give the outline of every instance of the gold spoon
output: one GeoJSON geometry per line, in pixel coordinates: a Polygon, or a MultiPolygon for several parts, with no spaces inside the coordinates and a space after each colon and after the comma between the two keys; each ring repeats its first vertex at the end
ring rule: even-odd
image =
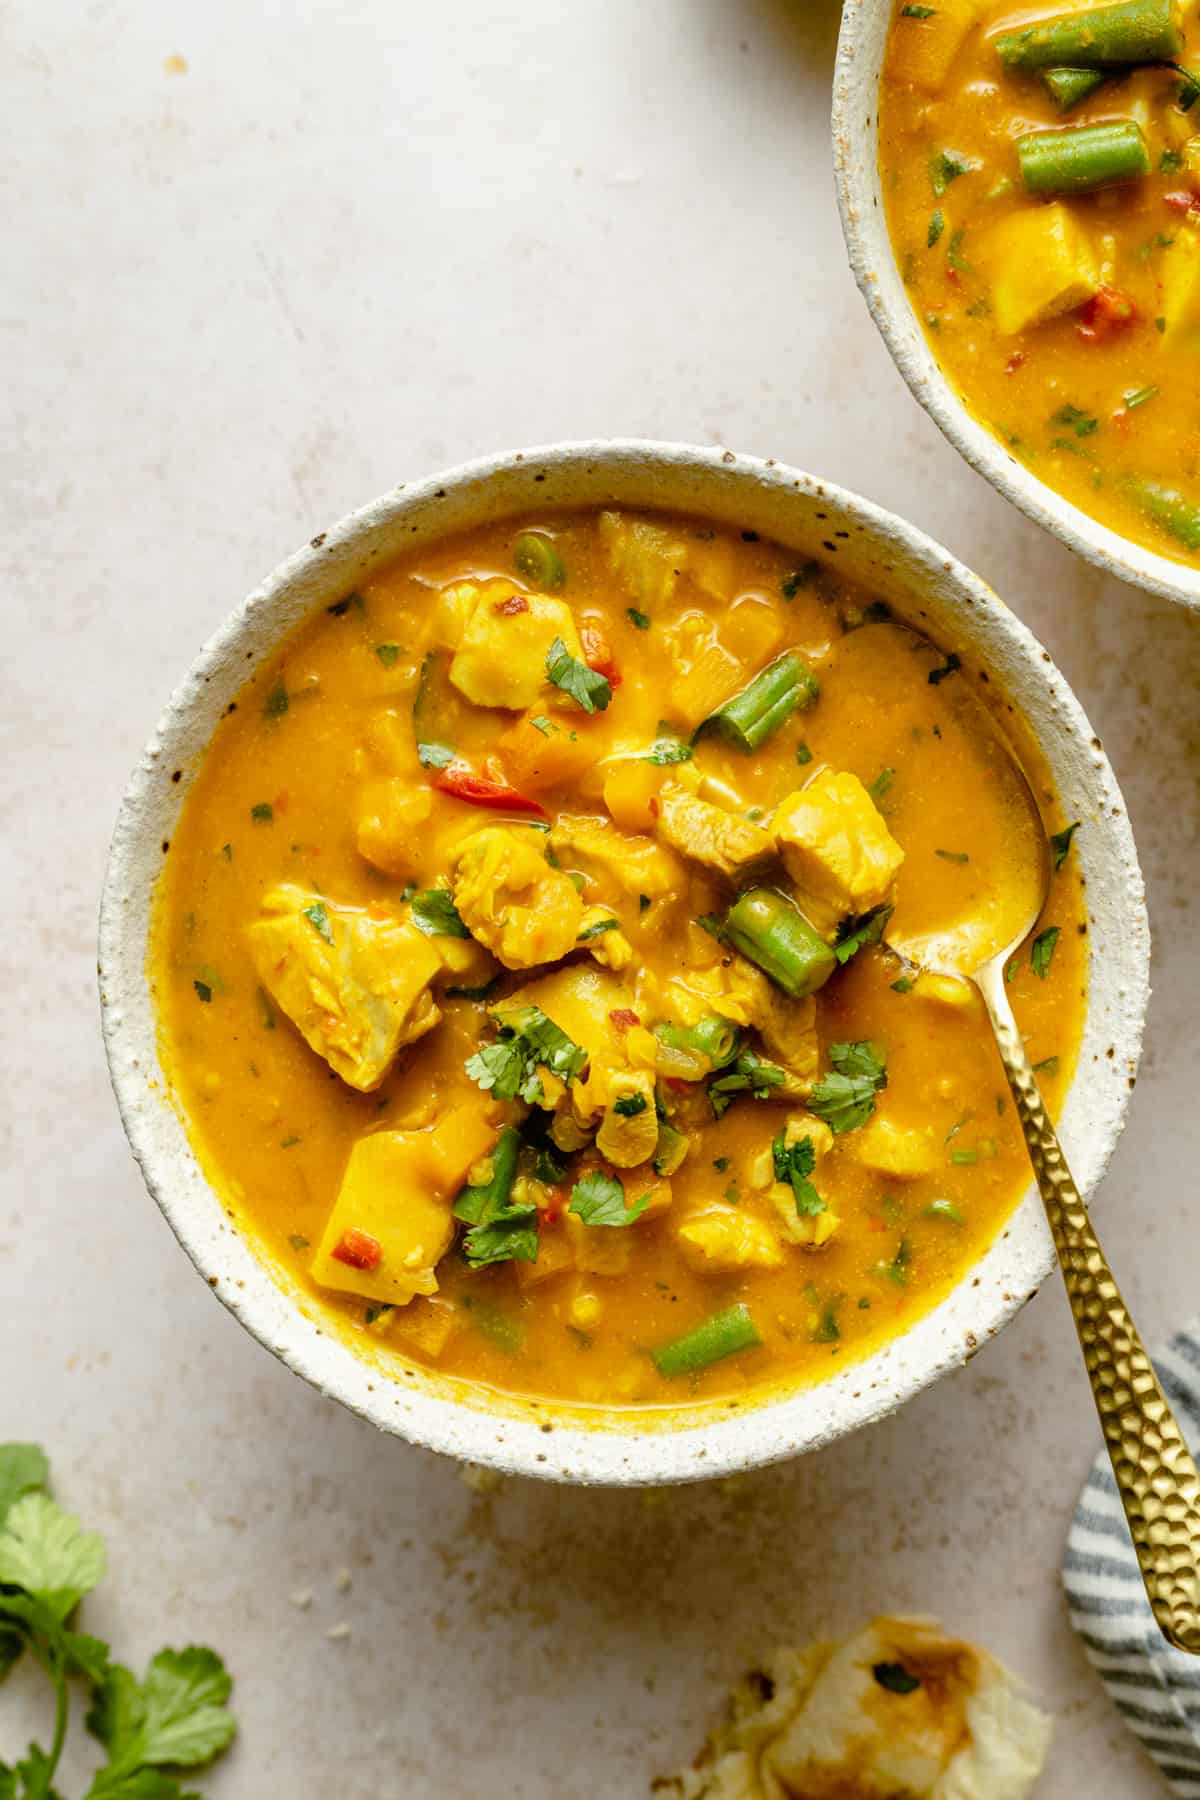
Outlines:
{"type": "Polygon", "coordinates": [[[887,945],[919,968],[975,983],[985,1003],[1048,1218],[1100,1420],[1149,1601],[1164,1636],[1178,1649],[1200,1655],[1200,1476],[1117,1285],[1063,1155],[1009,1003],[1003,970],[1043,913],[1052,875],[1050,850],[1037,802],[1024,771],[990,715],[962,682],[951,703],[1003,785],[1014,836],[1010,878],[989,895],[986,908],[976,916],[914,938],[888,931],[887,945]]]}

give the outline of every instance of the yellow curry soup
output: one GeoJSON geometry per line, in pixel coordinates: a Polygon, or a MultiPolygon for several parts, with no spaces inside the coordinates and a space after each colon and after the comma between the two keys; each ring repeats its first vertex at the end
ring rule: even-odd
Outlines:
{"type": "Polygon", "coordinates": [[[1195,36],[1195,11],[1168,0],[1102,0],[1070,7],[1015,8],[985,0],[942,0],[932,6],[895,5],[880,96],[879,159],[889,230],[901,273],[934,355],[969,410],[1039,478],[1096,520],[1142,545],[1195,567],[1200,560],[1200,424],[1193,399],[1200,346],[1200,89],[1170,64],[1186,60],[1185,25],[1195,36]]]}
{"type": "MultiPolygon", "coordinates": [[[[189,786],[158,889],[152,956],[163,1065],[200,1159],[237,1225],[364,1354],[527,1396],[580,1405],[677,1406],[817,1378],[908,1327],[979,1259],[1029,1181],[1028,1160],[975,991],[906,966],[881,940],[890,925],[910,938],[994,894],[1012,863],[1005,799],[954,701],[973,673],[823,567],[760,539],[681,518],[578,512],[491,527],[404,559],[302,625],[230,706],[189,786]]],[[[1012,965],[1010,993],[1047,1094],[1057,1107],[1074,1068],[1086,1003],[1086,916],[1075,856],[1044,772],[1027,758],[1056,837],[1057,872],[1045,919],[1012,965]]]]}

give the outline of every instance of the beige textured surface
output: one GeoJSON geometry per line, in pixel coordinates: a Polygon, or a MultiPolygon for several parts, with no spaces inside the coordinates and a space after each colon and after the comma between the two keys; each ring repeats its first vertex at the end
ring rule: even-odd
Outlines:
{"type": "MultiPolygon", "coordinates": [[[[903,390],[844,270],[831,190],[825,119],[837,8],[827,0],[585,0],[580,4],[256,6],[12,0],[2,15],[8,154],[0,171],[10,235],[0,307],[5,651],[0,712],[4,1107],[0,1115],[0,1432],[46,1439],[65,1495],[112,1536],[115,1574],[86,1615],[131,1654],[198,1636],[222,1645],[238,1674],[242,1746],[206,1788],[219,1800],[338,1791],[341,1800],[464,1800],[484,1787],[532,1800],[626,1800],[695,1744],[725,1682],[764,1641],[852,1627],[875,1610],[933,1609],[1025,1671],[1061,1720],[1041,1800],[1150,1800],[1164,1788],[1115,1718],[1070,1636],[1056,1578],[1061,1538],[1098,1438],[1063,1296],[1051,1288],[977,1362],[884,1425],[813,1459],[717,1490],[609,1497],[510,1484],[477,1496],[452,1467],[377,1436],[320,1402],[244,1337],[203,1288],[140,1189],[106,1088],[93,983],[94,909],[117,795],[160,699],[231,602],[312,531],[392,482],[503,444],[618,432],[723,442],[818,469],[912,515],[996,583],[1058,657],[1108,742],[1138,830],[1157,938],[1148,1053],[1131,1123],[1098,1206],[1108,1251],[1151,1343],[1195,1309],[1196,1003],[1200,638],[1195,621],[1082,569],[965,470],[903,390]]],[[[0,1755],[44,1723],[34,1686],[0,1693],[0,1755]]]]}

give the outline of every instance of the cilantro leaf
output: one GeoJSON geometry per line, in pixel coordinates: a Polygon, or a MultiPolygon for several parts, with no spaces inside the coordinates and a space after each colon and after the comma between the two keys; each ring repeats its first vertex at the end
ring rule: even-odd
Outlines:
{"type": "Polygon", "coordinates": [[[192,1646],[180,1651],[163,1649],[151,1661],[141,1684],[127,1667],[114,1663],[99,1688],[87,1720],[88,1728],[108,1749],[109,1767],[114,1774],[153,1765],[191,1767],[208,1761],[231,1742],[236,1727],[226,1704],[233,1684],[221,1660],[210,1648],[192,1646]]]}
{"type": "Polygon", "coordinates": [[[49,1467],[44,1451],[38,1445],[22,1443],[0,1444],[0,1524],[2,1524],[12,1504],[27,1493],[48,1487],[49,1467]]]}
{"type": "Polygon", "coordinates": [[[468,938],[470,934],[457,909],[450,890],[442,888],[433,888],[416,892],[411,898],[410,916],[413,924],[426,935],[468,938]]]}
{"type": "Polygon", "coordinates": [[[400,646],[395,643],[380,643],[375,646],[375,653],[379,661],[386,667],[394,666],[400,654],[400,646]]]}
{"type": "Polygon", "coordinates": [[[786,1133],[780,1132],[773,1141],[772,1148],[775,1181],[791,1184],[798,1215],[812,1217],[826,1210],[826,1204],[809,1178],[815,1166],[815,1153],[810,1137],[806,1136],[794,1145],[788,1146],[785,1140],[786,1133]]]}
{"type": "Polygon", "coordinates": [[[532,1104],[539,1104],[543,1096],[538,1068],[545,1067],[567,1083],[581,1073],[587,1062],[587,1050],[577,1045],[536,1006],[493,1009],[491,1016],[499,1028],[498,1042],[481,1048],[465,1065],[467,1074],[484,1090],[505,1101],[520,1096],[532,1104]]]}
{"type": "Polygon", "coordinates": [[[585,943],[609,931],[619,929],[619,920],[615,917],[609,917],[598,920],[587,926],[577,934],[576,943],[585,943]]]}
{"type": "Polygon", "coordinates": [[[611,1175],[598,1170],[586,1175],[572,1188],[568,1211],[590,1226],[624,1227],[636,1221],[645,1211],[649,1202],[648,1195],[643,1195],[627,1207],[625,1192],[621,1182],[611,1175]]]}
{"type": "Polygon", "coordinates": [[[886,1063],[883,1057],[870,1042],[831,1044],[828,1054],[834,1070],[818,1082],[809,1099],[809,1108],[838,1135],[863,1126],[875,1110],[875,1094],[887,1085],[886,1063]]]}
{"type": "Polygon", "coordinates": [[[708,1096],[715,1118],[721,1119],[739,1092],[748,1092],[756,1099],[769,1098],[772,1090],[785,1080],[783,1068],[762,1059],[752,1050],[744,1049],[716,1080],[711,1081],[708,1088],[708,1096]]]}
{"type": "Polygon", "coordinates": [[[635,607],[627,607],[626,612],[627,617],[638,630],[644,631],[650,629],[651,621],[649,616],[635,607]]]}
{"type": "Polygon", "coordinates": [[[979,161],[949,148],[934,152],[929,161],[930,182],[935,197],[941,198],[950,184],[963,175],[980,167],[979,161]]]}
{"type": "Polygon", "coordinates": [[[894,910],[891,905],[885,903],[858,917],[842,920],[839,925],[834,950],[839,964],[844,965],[862,948],[879,942],[894,910]]]}
{"type": "Polygon", "coordinates": [[[660,722],[657,738],[651,748],[640,760],[660,766],[668,766],[690,761],[693,757],[693,747],[677,734],[664,722],[660,722]]]}
{"type": "Polygon", "coordinates": [[[547,653],[546,670],[548,679],[575,700],[587,714],[606,710],[611,700],[612,692],[609,680],[569,653],[561,638],[556,637],[547,653]]]}
{"type": "Polygon", "coordinates": [[[1035,938],[1031,946],[1031,964],[1034,974],[1044,980],[1049,970],[1061,932],[1061,928],[1053,926],[1046,929],[1035,938]]]}
{"type": "Polygon", "coordinates": [[[331,945],[334,943],[333,934],[326,907],[323,901],[318,901],[302,910],[302,915],[325,941],[331,945]]]}
{"type": "Polygon", "coordinates": [[[1068,855],[1074,835],[1080,827],[1080,821],[1074,821],[1061,831],[1051,835],[1050,840],[1054,871],[1061,869],[1068,855]]]}
{"type": "Polygon", "coordinates": [[[84,1800],[199,1800],[197,1795],[185,1792],[175,1778],[153,1768],[141,1768],[129,1772],[112,1774],[107,1769],[98,1772],[84,1800]]]}
{"type": "Polygon", "coordinates": [[[617,1116],[626,1117],[636,1117],[647,1110],[647,1102],[644,1095],[639,1093],[633,1093],[620,1097],[614,1104],[613,1111],[617,1116]]]}
{"type": "Polygon", "coordinates": [[[82,1531],[78,1521],[42,1492],[27,1492],[10,1506],[0,1540],[0,1581],[25,1589],[28,1594],[44,1601],[60,1622],[66,1618],[83,1594],[89,1592],[103,1576],[106,1565],[105,1546],[98,1534],[82,1531]]]}
{"type": "Polygon", "coordinates": [[[872,1671],[875,1681],[887,1691],[904,1697],[918,1690],[922,1685],[921,1680],[907,1671],[899,1662],[881,1662],[873,1666],[872,1671]]]}

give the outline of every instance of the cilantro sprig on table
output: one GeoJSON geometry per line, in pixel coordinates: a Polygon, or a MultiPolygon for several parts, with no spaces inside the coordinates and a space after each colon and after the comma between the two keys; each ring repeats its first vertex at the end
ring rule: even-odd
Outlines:
{"type": "Polygon", "coordinates": [[[63,1800],[53,1783],[66,1739],[72,1678],[81,1678],[92,1690],[86,1725],[105,1750],[106,1760],[95,1774],[83,1800],[190,1800],[173,1771],[205,1765],[229,1745],[236,1725],[227,1705],[232,1682],[216,1652],[199,1646],[157,1652],[142,1679],[112,1658],[104,1641],[73,1629],[71,1621],[81,1601],[102,1579],[107,1565],[104,1543],[48,1495],[49,1467],[43,1450],[32,1444],[0,1444],[0,1680],[26,1651],[51,1680],[54,1693],[54,1731],[48,1752],[35,1741],[14,1765],[0,1758],[0,1800],[63,1800]]]}

